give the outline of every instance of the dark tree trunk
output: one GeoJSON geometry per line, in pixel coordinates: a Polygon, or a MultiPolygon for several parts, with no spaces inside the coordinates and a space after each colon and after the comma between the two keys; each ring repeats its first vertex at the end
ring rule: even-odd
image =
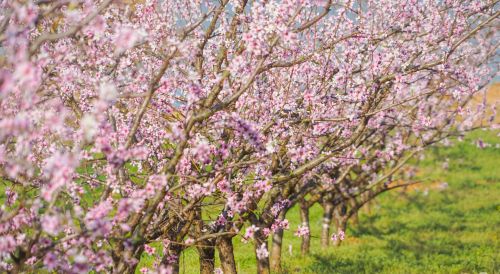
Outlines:
{"type": "Polygon", "coordinates": [[[358,211],[357,211],[355,212],[354,212],[351,218],[352,222],[351,223],[352,226],[350,227],[354,227],[358,225],[359,223],[358,211]]]}
{"type": "Polygon", "coordinates": [[[216,244],[219,255],[219,256],[221,263],[221,267],[223,271],[224,274],[237,274],[235,261],[234,257],[234,253],[232,241],[232,237],[220,237],[219,239],[218,237],[216,244]]]}
{"type": "MultiPolygon", "coordinates": [[[[214,272],[215,254],[215,250],[214,246],[215,242],[215,239],[207,239],[199,242],[199,243],[196,247],[199,254],[200,274],[211,274],[214,272]]],[[[203,237],[205,227],[202,216],[201,208],[197,208],[195,217],[196,221],[194,223],[194,228],[195,238],[203,237]]],[[[209,232],[213,232],[210,229],[209,232]]]]}
{"type": "Polygon", "coordinates": [[[134,250],[134,248],[132,248],[124,249],[123,246],[117,247],[118,250],[121,251],[121,258],[118,259],[118,263],[114,268],[112,272],[115,273],[135,273],[135,270],[137,266],[137,263],[127,262],[127,258],[131,258],[138,257],[133,255],[134,252],[140,255],[143,251],[143,245],[141,245],[134,250]]]}
{"type": "Polygon", "coordinates": [[[261,248],[264,244],[264,248],[268,250],[268,246],[266,237],[263,235],[261,230],[258,230],[254,235],[255,238],[254,247],[257,263],[257,273],[262,274],[270,274],[270,270],[269,257],[267,256],[261,256],[261,258],[260,259],[257,255],[257,250],[261,248]]]}
{"type": "MultiPolygon", "coordinates": [[[[346,218],[342,218],[339,222],[338,228],[337,229],[337,233],[340,233],[338,232],[343,231],[345,234],[347,224],[347,220],[346,218]]],[[[343,241],[342,241],[339,239],[335,244],[335,246],[340,246],[343,241]]]]}
{"type": "MultiPolygon", "coordinates": [[[[367,202],[366,203],[364,207],[364,211],[369,215],[371,215],[371,212],[372,204],[371,200],[367,202]]],[[[367,193],[366,193],[362,195],[363,200],[367,199],[369,194],[367,193]]]]}
{"type": "Polygon", "coordinates": [[[330,229],[332,221],[334,207],[333,203],[327,201],[322,204],[324,212],[323,215],[321,239],[321,246],[326,248],[329,244],[330,238],[330,229]]]}
{"type": "MultiPolygon", "coordinates": [[[[337,236],[342,230],[345,234],[347,223],[347,216],[345,215],[336,214],[335,216],[336,230],[337,236]]],[[[333,244],[336,246],[341,246],[339,245],[343,242],[339,239],[333,244]]]]}
{"type": "Polygon", "coordinates": [[[213,274],[214,272],[215,254],[215,250],[213,246],[214,242],[215,241],[203,241],[199,244],[202,245],[196,249],[198,249],[199,256],[200,270],[200,274],[213,274]]]}
{"type": "MultiPolygon", "coordinates": [[[[351,224],[356,225],[358,225],[359,221],[358,216],[358,210],[356,210],[350,218],[351,218],[351,224]]],[[[356,200],[352,199],[351,204],[351,208],[354,208],[358,206],[356,203],[356,200]]]]}
{"type": "Polygon", "coordinates": [[[301,255],[305,255],[309,254],[310,248],[310,234],[309,213],[309,207],[306,203],[302,202],[300,204],[300,215],[301,221],[303,226],[307,227],[309,229],[309,233],[308,234],[303,236],[302,238],[301,249],[301,255]]]}
{"type": "MultiPolygon", "coordinates": [[[[282,243],[283,237],[283,231],[284,230],[280,229],[273,234],[272,243],[271,254],[270,258],[271,270],[276,273],[282,273],[281,264],[282,243]]],[[[285,220],[286,210],[284,210],[278,216],[279,220],[285,220]]]]}

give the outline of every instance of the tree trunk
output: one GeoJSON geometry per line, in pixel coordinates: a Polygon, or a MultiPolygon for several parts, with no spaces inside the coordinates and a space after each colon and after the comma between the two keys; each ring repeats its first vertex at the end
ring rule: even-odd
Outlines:
{"type": "MultiPolygon", "coordinates": [[[[371,207],[372,209],[371,203],[372,205],[371,201],[369,201],[365,204],[364,209],[364,210],[366,214],[371,215],[371,207]]],[[[364,201],[367,198],[368,194],[363,194],[362,197],[364,201]]]]}
{"type": "MultiPolygon", "coordinates": [[[[358,225],[359,221],[358,216],[358,211],[357,209],[351,217],[351,224],[356,225],[358,225]]],[[[355,208],[357,206],[356,201],[357,200],[352,199],[351,204],[351,208],[355,208]]]]}
{"type": "Polygon", "coordinates": [[[352,220],[351,223],[351,227],[356,227],[359,223],[358,211],[357,211],[352,215],[351,220],[352,220]]]}
{"type": "Polygon", "coordinates": [[[268,246],[266,237],[263,235],[261,230],[259,230],[255,232],[254,236],[255,244],[254,242],[254,247],[257,263],[257,273],[260,274],[270,274],[270,271],[269,256],[261,256],[260,258],[257,256],[258,252],[258,250],[262,248],[263,245],[266,250],[268,250],[268,246]]]}
{"type": "Polygon", "coordinates": [[[323,220],[321,238],[321,246],[326,248],[329,244],[330,238],[330,229],[332,221],[333,211],[334,207],[333,203],[329,202],[325,202],[322,204],[324,212],[323,215],[323,220]]]}
{"type": "MultiPolygon", "coordinates": [[[[335,220],[336,222],[337,230],[336,232],[337,234],[342,231],[345,233],[347,224],[347,220],[346,216],[336,216],[335,220]]],[[[336,246],[340,246],[342,242],[339,238],[334,244],[336,246]]]]}
{"type": "MultiPolygon", "coordinates": [[[[271,254],[270,258],[271,270],[276,273],[282,273],[281,265],[281,261],[282,243],[284,230],[280,229],[273,234],[272,243],[271,254]]],[[[278,215],[279,220],[283,220],[285,219],[286,211],[288,210],[284,210],[278,215]]]]}
{"type": "Polygon", "coordinates": [[[135,252],[138,253],[142,253],[144,248],[142,244],[141,246],[135,248],[128,248],[124,250],[121,246],[117,247],[118,251],[121,251],[120,255],[122,256],[118,258],[117,263],[112,272],[113,273],[134,273],[137,266],[137,262],[133,263],[130,259],[136,257],[132,254],[135,252]]]}
{"type": "MultiPolygon", "coordinates": [[[[214,250],[215,239],[207,239],[199,242],[199,245],[196,246],[199,255],[200,273],[203,274],[213,274],[214,270],[215,258],[215,248],[214,250]]],[[[194,233],[195,233],[194,237],[197,238],[202,237],[204,233],[204,228],[205,226],[203,221],[202,216],[201,208],[197,208],[195,216],[196,221],[194,223],[194,233]]],[[[210,229],[209,232],[213,232],[210,229]]]]}
{"type": "Polygon", "coordinates": [[[235,261],[234,257],[234,253],[232,241],[232,237],[221,237],[217,240],[216,244],[218,251],[222,269],[224,274],[237,274],[235,261]]]}
{"type": "Polygon", "coordinates": [[[309,214],[309,206],[304,203],[300,203],[300,217],[302,222],[302,226],[304,226],[308,228],[309,229],[309,233],[308,234],[303,236],[302,238],[301,249],[301,255],[305,255],[309,254],[310,248],[310,235],[309,214]]]}
{"type": "Polygon", "coordinates": [[[214,241],[201,241],[201,246],[197,248],[199,253],[200,273],[201,274],[213,274],[214,272],[215,255],[215,251],[213,245],[214,241]]]}

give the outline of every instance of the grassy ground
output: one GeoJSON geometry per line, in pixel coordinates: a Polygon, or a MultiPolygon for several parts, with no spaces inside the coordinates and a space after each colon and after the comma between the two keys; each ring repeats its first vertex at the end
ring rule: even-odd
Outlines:
{"type": "MultiPolygon", "coordinates": [[[[291,224],[291,230],[285,232],[283,255],[283,266],[287,273],[481,273],[500,273],[500,148],[495,148],[495,144],[500,143],[500,139],[495,134],[479,131],[468,135],[463,142],[456,142],[453,146],[434,148],[427,153],[425,158],[415,163],[420,168],[419,176],[427,182],[404,192],[400,191],[384,193],[371,207],[370,212],[362,211],[357,225],[349,225],[346,241],[339,247],[333,247],[323,250],[319,247],[319,234],[321,214],[320,207],[314,207],[311,212],[312,230],[312,251],[310,256],[300,257],[300,239],[292,235],[299,222],[297,208],[292,209],[287,216],[291,224]],[[493,145],[484,149],[478,149],[472,142],[478,138],[493,145]],[[449,158],[449,167],[446,171],[441,164],[449,158]],[[445,182],[449,185],[445,190],[437,187],[445,182]]],[[[235,254],[239,273],[256,273],[255,261],[251,244],[242,244],[239,238],[234,238],[235,254]]],[[[195,273],[199,271],[196,251],[192,248],[184,253],[181,259],[181,273],[195,273]]],[[[144,258],[140,264],[147,264],[148,258],[144,258]]]]}

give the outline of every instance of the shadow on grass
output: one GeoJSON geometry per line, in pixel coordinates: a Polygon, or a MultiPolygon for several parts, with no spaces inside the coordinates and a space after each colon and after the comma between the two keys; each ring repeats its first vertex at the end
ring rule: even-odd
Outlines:
{"type": "MultiPolygon", "coordinates": [[[[407,219],[396,218],[403,213],[399,210],[388,209],[383,214],[365,215],[358,225],[350,228],[350,234],[354,237],[362,237],[366,239],[373,239],[373,243],[368,242],[348,254],[342,254],[344,249],[338,249],[332,253],[312,255],[313,262],[304,268],[289,269],[289,273],[399,273],[405,269],[413,269],[418,273],[422,271],[431,273],[435,271],[446,272],[456,267],[455,271],[475,272],[484,270],[484,262],[478,261],[477,256],[470,258],[469,254],[488,254],[481,242],[469,241],[455,237],[450,237],[450,233],[469,231],[477,233],[477,227],[468,227],[466,221],[466,214],[453,207],[458,198],[454,193],[441,193],[438,200],[434,200],[435,205],[429,204],[425,197],[409,197],[411,207],[416,211],[427,211],[424,215],[415,216],[411,210],[406,207],[407,219]],[[386,222],[388,217],[391,222],[386,222]]],[[[493,212],[497,209],[491,205],[480,209],[477,213],[493,212]]]]}
{"type": "Polygon", "coordinates": [[[388,240],[382,248],[363,248],[350,256],[346,256],[342,254],[312,254],[313,262],[306,267],[297,267],[289,269],[284,273],[405,273],[402,269],[412,269],[418,273],[440,273],[445,269],[450,269],[457,266],[457,270],[469,272],[475,272],[484,270],[484,266],[479,262],[474,259],[467,261],[469,259],[458,254],[464,251],[471,251],[480,247],[475,243],[465,244],[455,240],[437,238],[428,240],[420,239],[418,235],[405,239],[394,239],[388,240]]]}
{"type": "Polygon", "coordinates": [[[329,256],[313,255],[314,261],[312,265],[307,268],[307,273],[375,273],[379,272],[383,270],[383,265],[382,261],[376,262],[367,258],[366,260],[361,257],[349,258],[344,258],[333,256],[334,255],[329,256]]]}

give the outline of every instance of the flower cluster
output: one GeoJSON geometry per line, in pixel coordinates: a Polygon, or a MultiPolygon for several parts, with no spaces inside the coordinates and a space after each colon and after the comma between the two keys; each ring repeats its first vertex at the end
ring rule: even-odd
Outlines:
{"type": "Polygon", "coordinates": [[[297,231],[293,234],[298,237],[302,237],[306,236],[310,234],[309,227],[305,225],[299,225],[297,231]]]}
{"type": "Polygon", "coordinates": [[[341,230],[337,233],[332,234],[331,239],[334,242],[343,241],[345,238],[345,232],[342,230],[341,230]]]}

